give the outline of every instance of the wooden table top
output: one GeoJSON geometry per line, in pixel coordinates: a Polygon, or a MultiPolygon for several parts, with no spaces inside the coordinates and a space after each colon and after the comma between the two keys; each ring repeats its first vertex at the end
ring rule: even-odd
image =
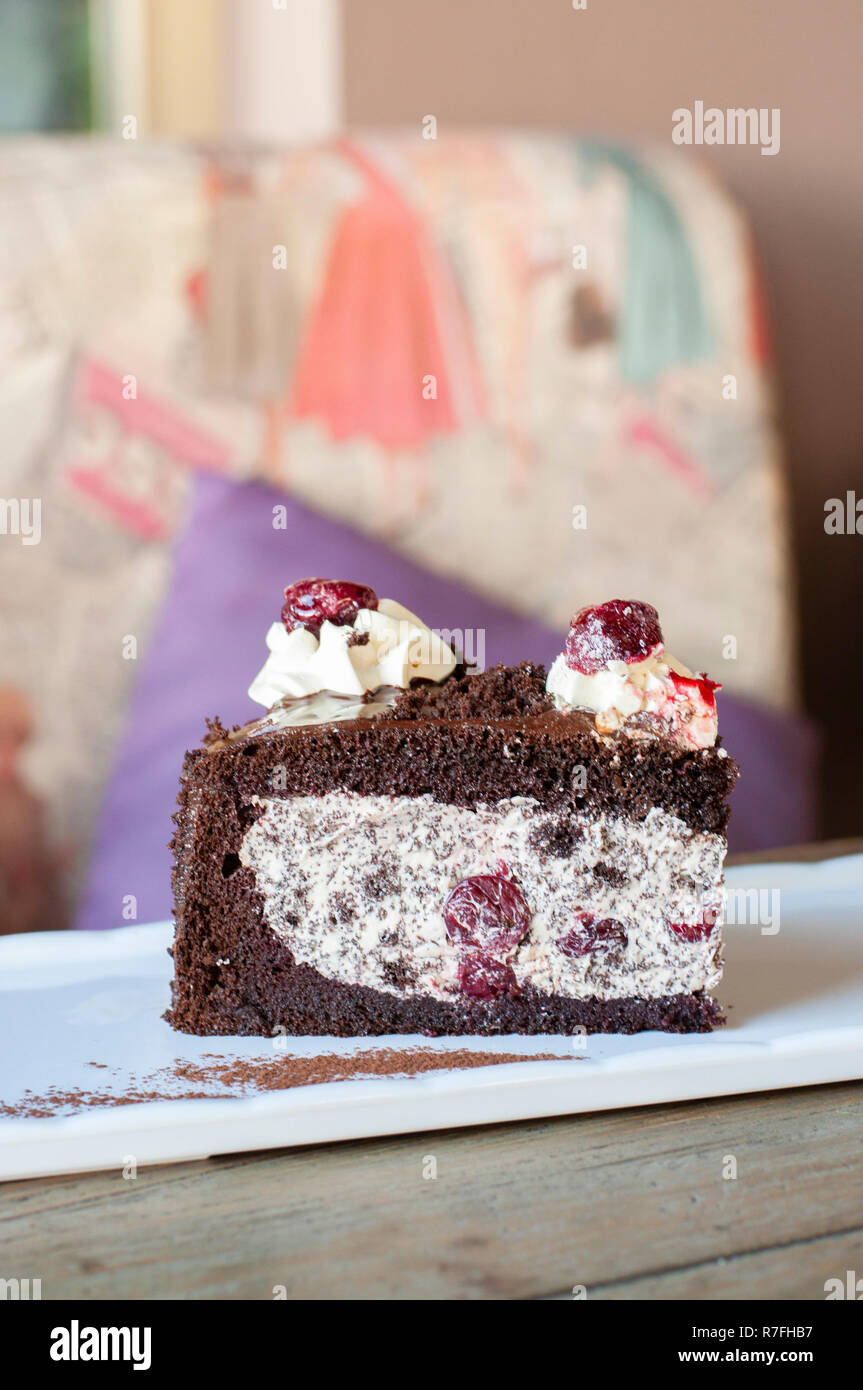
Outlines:
{"type": "MultiPolygon", "coordinates": [[[[133,1180],[116,1171],[0,1184],[0,1275],[42,1278],[42,1298],[315,1299],[392,1298],[571,1298],[579,1285],[594,1299],[823,1299],[825,1280],[863,1267],[863,1081],[804,1089],[241,1155],[140,1170],[133,1180]]],[[[770,853],[762,859],[816,859],[863,849],[861,840],[770,853]]]]}

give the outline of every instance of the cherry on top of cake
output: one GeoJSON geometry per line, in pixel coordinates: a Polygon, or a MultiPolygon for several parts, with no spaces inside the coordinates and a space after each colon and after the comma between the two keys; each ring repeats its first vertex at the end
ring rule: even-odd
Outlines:
{"type": "Polygon", "coordinates": [[[370,586],[349,581],[314,578],[297,581],[285,588],[281,622],[273,622],[266,636],[270,655],[248,691],[251,698],[269,709],[283,701],[324,693],[361,699],[383,687],[408,688],[413,680],[443,681],[456,669],[457,659],[449,644],[414,614],[393,600],[380,598],[370,586]]]}
{"type": "Polygon", "coordinates": [[[318,638],[324,621],[337,626],[353,626],[361,609],[376,611],[379,605],[378,595],[368,586],[348,581],[334,581],[318,578],[295,581],[285,589],[281,619],[287,633],[301,627],[318,638]]]}
{"type": "Polygon", "coordinates": [[[613,661],[621,661],[627,664],[646,660],[659,654],[663,647],[663,638],[657,610],[648,604],[636,601],[613,600],[602,604],[582,608],[572,617],[564,648],[567,665],[583,674],[594,674],[613,661]]]}
{"type": "Polygon", "coordinates": [[[554,661],[546,684],[558,709],[592,710],[599,733],[615,733],[634,717],[654,721],[680,742],[695,749],[714,746],[718,731],[715,692],[721,686],[703,673],[695,674],[666,651],[658,613],[650,604],[632,600],[615,600],[581,609],[573,616],[563,652],[554,661]]]}
{"type": "MultiPolygon", "coordinates": [[[[715,681],[690,671],[666,651],[658,613],[650,604],[632,600],[614,600],[580,609],[572,619],[564,648],[545,679],[544,668],[528,664],[476,673],[466,670],[447,641],[406,608],[361,583],[314,578],[297,581],[285,589],[281,623],[273,623],[266,637],[270,655],[249,689],[250,697],[270,709],[308,702],[312,696],[333,704],[378,702],[376,717],[403,719],[442,719],[523,718],[558,711],[593,715],[593,726],[600,735],[628,732],[671,737],[687,748],[713,747],[717,736],[715,681]]],[[[309,711],[309,722],[325,722],[338,717],[354,717],[345,712],[309,711]]]]}

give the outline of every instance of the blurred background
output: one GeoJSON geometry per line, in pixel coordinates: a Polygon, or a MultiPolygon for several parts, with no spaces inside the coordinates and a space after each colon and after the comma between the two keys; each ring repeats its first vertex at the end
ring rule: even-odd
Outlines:
{"type": "Polygon", "coordinates": [[[286,582],[309,573],[353,578],[405,603],[435,627],[483,629],[487,662],[553,659],[575,606],[623,595],[657,604],[670,651],[724,683],[719,709],[724,742],[743,764],[730,841],[740,851],[862,833],[859,688],[863,594],[863,284],[858,267],[863,201],[859,136],[862,10],[857,0],[728,0],[616,0],[21,0],[0,0],[0,930],[115,926],[168,916],[170,819],[183,749],[200,741],[205,715],[236,723],[254,712],[245,695],[286,582]],[[673,114],[698,106],[763,113],[751,142],[675,143],[673,114]]]}

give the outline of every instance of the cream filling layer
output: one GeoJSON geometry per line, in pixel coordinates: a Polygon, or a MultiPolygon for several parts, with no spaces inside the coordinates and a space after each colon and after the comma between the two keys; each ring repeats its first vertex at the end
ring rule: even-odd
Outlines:
{"type": "Polygon", "coordinates": [[[669,813],[654,808],[643,821],[605,815],[563,818],[525,797],[471,809],[436,802],[431,798],[373,797],[335,791],[320,797],[255,799],[263,810],[242,841],[239,858],[254,874],[269,927],[288,944],[297,962],[311,966],[330,979],[396,993],[456,998],[459,954],[447,935],[442,908],[449,889],[466,876],[492,872],[503,859],[532,910],[531,927],[510,961],[519,985],[569,997],[653,997],[716,987],[722,973],[719,927],[703,942],[686,942],[670,931],[669,922],[699,922],[705,904],[718,903],[726,844],[722,835],[697,833],[669,813]],[[627,933],[627,946],[572,959],[557,945],[582,910],[621,921],[627,933]]]}

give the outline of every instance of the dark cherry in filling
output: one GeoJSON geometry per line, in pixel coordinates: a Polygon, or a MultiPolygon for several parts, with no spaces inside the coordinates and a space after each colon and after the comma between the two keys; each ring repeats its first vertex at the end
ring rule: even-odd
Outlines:
{"type": "Polygon", "coordinates": [[[458,971],[459,988],[470,998],[491,999],[518,992],[516,978],[508,962],[529,929],[532,914],[521,890],[510,874],[508,867],[501,860],[496,873],[470,876],[454,886],[444,902],[444,919],[448,934],[461,955],[458,971]]]}
{"type": "Polygon", "coordinates": [[[625,929],[619,921],[611,918],[597,919],[594,914],[587,911],[576,914],[576,924],[562,937],[558,939],[558,947],[565,955],[576,958],[591,954],[603,954],[617,947],[625,948],[628,940],[625,929]]]}
{"type": "Polygon", "coordinates": [[[481,949],[493,955],[509,957],[528,931],[532,914],[518,885],[510,876],[506,866],[501,862],[497,873],[472,876],[461,881],[450,891],[444,903],[444,918],[448,934],[456,945],[481,949]]]}
{"type": "Polygon", "coordinates": [[[458,981],[460,989],[467,997],[482,1000],[493,1000],[506,995],[513,996],[519,993],[515,975],[510,965],[503,961],[477,953],[466,954],[458,968],[458,981]]]}
{"type": "Polygon", "coordinates": [[[690,943],[695,943],[707,940],[713,931],[719,916],[719,911],[715,908],[704,908],[700,922],[690,923],[668,923],[669,929],[676,937],[690,943]]]}

